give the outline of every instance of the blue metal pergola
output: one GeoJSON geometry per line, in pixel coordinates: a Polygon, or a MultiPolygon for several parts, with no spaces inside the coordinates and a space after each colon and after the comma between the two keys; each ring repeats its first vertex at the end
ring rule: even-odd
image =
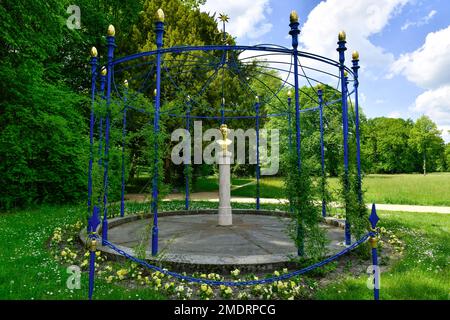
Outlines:
{"type": "MultiPolygon", "coordinates": [[[[256,128],[256,156],[257,160],[256,171],[257,186],[256,209],[260,209],[260,190],[259,186],[260,174],[259,141],[260,119],[264,117],[286,117],[289,123],[289,148],[296,147],[298,171],[302,168],[301,145],[302,135],[300,121],[301,113],[318,111],[320,122],[321,172],[325,176],[324,123],[323,108],[339,101],[342,107],[343,147],[344,174],[348,182],[349,166],[349,157],[348,146],[349,126],[348,99],[354,98],[357,174],[360,182],[361,175],[360,154],[358,87],[359,54],[355,51],[352,56],[352,67],[345,66],[346,36],[344,32],[340,32],[337,50],[339,54],[339,61],[318,55],[298,50],[298,38],[300,33],[298,17],[293,11],[291,15],[289,33],[292,38],[292,49],[276,45],[257,45],[253,46],[231,45],[179,46],[163,48],[164,15],[159,14],[155,23],[156,41],[156,50],[138,53],[114,59],[115,43],[115,31],[112,25],[108,28],[107,45],[107,62],[103,67],[99,67],[96,48],[91,51],[91,63],[92,85],[91,89],[92,107],[90,118],[90,156],[88,177],[88,212],[90,216],[95,209],[98,213],[103,205],[102,234],[103,243],[108,239],[108,184],[112,94],[116,94],[124,103],[122,123],[122,180],[120,213],[123,217],[125,210],[125,157],[127,109],[153,115],[153,129],[156,137],[159,133],[161,115],[184,118],[187,131],[193,119],[210,119],[224,122],[231,119],[254,119],[256,128]],[[253,107],[254,115],[237,114],[235,109],[226,109],[223,87],[220,109],[211,111],[216,115],[197,115],[192,113],[196,105],[196,98],[204,92],[224,67],[233,72],[249,93],[257,97],[253,107]],[[183,112],[176,110],[161,110],[161,92],[163,77],[175,87],[179,86],[173,78],[167,63],[177,61],[176,55],[185,55],[183,62],[187,62],[205,71],[212,71],[201,90],[193,95],[187,95],[183,112]],[[271,95],[260,101],[256,91],[240,72],[239,67],[228,60],[226,55],[231,54],[235,60],[243,52],[255,54],[238,60],[243,66],[258,59],[264,59],[264,69],[284,74],[282,78],[278,77],[282,84],[280,88],[274,90],[265,84],[260,83],[271,95]],[[321,80],[308,76],[305,70],[315,73],[320,77],[327,76],[337,81],[341,94],[336,100],[324,103],[323,93],[321,89],[316,90],[316,96],[311,96],[300,88],[300,80],[305,80],[312,87],[312,83],[327,84],[321,80]],[[94,141],[95,123],[98,123],[99,159],[98,165],[103,170],[103,199],[97,199],[97,204],[93,206],[92,193],[92,178],[94,155],[94,141]],[[150,112],[132,104],[128,86],[140,82],[135,92],[147,92],[154,89],[154,110],[150,112]],[[275,114],[261,114],[261,105],[270,104],[274,99],[286,107],[275,114]],[[117,85],[114,78],[129,73],[139,67],[146,71],[143,76],[130,78],[122,85],[117,85]],[[106,110],[105,115],[96,117],[94,103],[98,95],[105,100],[106,110]],[[300,97],[302,94],[315,103],[316,107],[301,109],[300,97]],[[293,97],[289,91],[287,101],[282,101],[278,95],[285,88],[292,88],[294,92],[293,97]],[[312,61],[316,64],[325,67],[306,66],[302,61],[312,61]],[[290,125],[294,121],[295,143],[290,125]],[[353,92],[348,89],[349,82],[353,82],[353,92]],[[277,59],[277,57],[287,57],[289,61],[277,59]],[[329,70],[337,70],[337,75],[329,70]],[[97,92],[97,80],[100,84],[97,92]]],[[[152,180],[152,201],[151,208],[153,215],[152,242],[152,255],[158,254],[158,170],[154,170],[152,180]]],[[[351,226],[346,218],[345,233],[345,244],[351,245],[351,226]]],[[[189,210],[189,180],[186,175],[185,207],[189,210]]],[[[153,145],[155,153],[154,164],[157,167],[159,143],[156,138],[153,145]]],[[[322,198],[322,215],[326,216],[326,199],[322,198]]],[[[361,186],[359,182],[358,199],[362,201],[361,186]]],[[[258,71],[268,76],[276,77],[271,72],[258,71]]],[[[299,255],[303,255],[303,249],[299,247],[299,255]]],[[[350,185],[344,183],[347,191],[350,185]]],[[[224,27],[224,40],[226,35],[224,27]]],[[[189,165],[185,164],[187,171],[189,165]]]]}

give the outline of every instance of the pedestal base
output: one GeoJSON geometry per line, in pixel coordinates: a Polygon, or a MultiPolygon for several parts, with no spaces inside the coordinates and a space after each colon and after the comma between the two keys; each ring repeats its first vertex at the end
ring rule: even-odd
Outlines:
{"type": "Polygon", "coordinates": [[[232,211],[231,207],[219,207],[218,210],[218,225],[221,226],[228,226],[232,225],[232,211]]]}
{"type": "Polygon", "coordinates": [[[218,156],[219,172],[219,197],[218,220],[218,226],[232,226],[232,212],[230,200],[231,196],[230,195],[230,163],[231,163],[230,159],[231,153],[226,151],[224,152],[219,152],[218,156]]]}

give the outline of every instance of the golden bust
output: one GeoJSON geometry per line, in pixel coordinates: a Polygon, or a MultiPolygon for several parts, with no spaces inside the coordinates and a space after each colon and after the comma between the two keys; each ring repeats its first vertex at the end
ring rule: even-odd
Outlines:
{"type": "Polygon", "coordinates": [[[218,144],[222,146],[222,150],[225,152],[229,151],[227,149],[228,145],[230,145],[232,141],[228,139],[227,138],[228,132],[228,128],[226,124],[222,124],[219,129],[222,135],[222,140],[217,140],[218,144]]]}

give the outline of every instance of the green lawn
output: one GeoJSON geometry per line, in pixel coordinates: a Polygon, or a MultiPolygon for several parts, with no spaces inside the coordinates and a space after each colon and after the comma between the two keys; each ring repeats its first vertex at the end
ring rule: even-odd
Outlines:
{"type": "MultiPolygon", "coordinates": [[[[66,267],[56,260],[50,252],[47,244],[56,227],[68,228],[76,222],[85,220],[85,208],[70,206],[42,206],[34,209],[22,210],[10,213],[0,213],[0,290],[0,299],[86,299],[87,291],[87,272],[82,273],[81,290],[69,290],[66,286],[67,276],[66,267]]],[[[380,225],[391,231],[404,243],[403,258],[392,264],[392,269],[382,274],[381,289],[381,299],[447,299],[450,288],[449,260],[450,252],[450,215],[397,212],[399,213],[380,212],[380,225]]],[[[325,287],[319,288],[314,297],[318,299],[372,299],[371,291],[366,288],[365,283],[367,278],[363,275],[359,277],[344,274],[342,280],[332,282],[325,287]]],[[[164,299],[165,295],[148,287],[131,288],[120,284],[108,283],[97,276],[95,286],[95,299],[164,299]]],[[[184,201],[174,201],[161,203],[161,210],[171,210],[182,209],[184,201]]],[[[205,202],[192,202],[193,209],[218,205],[205,202]]],[[[287,210],[286,206],[272,205],[262,205],[263,209],[278,209],[287,210]]],[[[136,204],[132,209],[137,211],[148,208],[148,204],[136,204]]],[[[243,208],[251,208],[254,204],[238,204],[243,208]]],[[[382,262],[387,260],[382,251],[381,256],[382,262]]]]}
{"type": "MultiPolygon", "coordinates": [[[[67,290],[66,281],[69,275],[65,267],[58,263],[51,255],[46,244],[53,232],[54,228],[75,223],[78,220],[85,221],[85,209],[81,208],[65,206],[43,206],[37,209],[19,211],[14,213],[0,214],[0,267],[0,299],[87,299],[88,278],[86,272],[82,272],[81,283],[81,290],[67,290]]],[[[161,294],[149,289],[126,290],[125,288],[96,279],[95,287],[95,298],[100,299],[160,299],[164,298],[161,294]]]]}
{"type": "MultiPolygon", "coordinates": [[[[381,175],[370,175],[365,177],[363,186],[366,191],[366,200],[369,202],[398,204],[450,206],[450,173],[433,173],[425,176],[420,174],[381,175]]],[[[333,183],[337,184],[336,179],[333,183]]]]}
{"type": "MultiPolygon", "coordinates": [[[[380,175],[369,175],[364,178],[364,183],[363,187],[366,191],[365,201],[369,202],[395,204],[425,205],[444,206],[450,206],[450,173],[433,173],[425,176],[418,174],[380,175]]],[[[260,196],[264,198],[286,198],[283,188],[284,183],[282,178],[276,178],[264,177],[260,182],[260,196]]],[[[213,191],[218,189],[217,178],[213,177],[199,179],[194,189],[196,191],[213,191]]],[[[233,196],[255,197],[256,188],[254,183],[231,191],[233,196]]],[[[329,184],[331,189],[335,195],[339,187],[339,183],[337,178],[329,178],[329,184]]],[[[233,179],[234,186],[250,182],[253,179],[233,179]]]]}
{"type": "MultiPolygon", "coordinates": [[[[450,215],[425,213],[427,214],[400,212],[393,213],[379,212],[380,218],[379,225],[393,232],[405,245],[403,257],[393,265],[390,271],[382,273],[380,287],[380,299],[410,299],[429,300],[433,299],[448,300],[450,293],[450,271],[449,267],[450,247],[450,215]]],[[[316,299],[372,299],[372,292],[366,288],[367,275],[356,278],[350,276],[338,283],[332,284],[316,292],[316,299]]],[[[381,253],[381,263],[384,257],[381,253]]]]}

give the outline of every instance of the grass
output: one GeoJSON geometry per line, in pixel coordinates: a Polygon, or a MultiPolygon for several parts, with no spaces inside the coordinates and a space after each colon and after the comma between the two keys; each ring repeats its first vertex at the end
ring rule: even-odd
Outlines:
{"type": "MultiPolygon", "coordinates": [[[[219,187],[218,182],[218,177],[212,176],[208,177],[206,177],[197,179],[193,187],[193,191],[196,192],[208,192],[217,191],[219,187]]],[[[232,189],[241,187],[242,186],[248,183],[251,183],[255,180],[251,178],[233,178],[231,187],[232,189]]]]}
{"type": "MultiPolygon", "coordinates": [[[[48,240],[55,228],[74,223],[78,220],[85,221],[85,208],[64,206],[43,206],[39,208],[0,214],[0,267],[0,299],[25,299],[29,300],[50,299],[87,299],[88,278],[87,273],[83,272],[81,278],[81,290],[69,290],[66,285],[69,275],[66,271],[66,267],[58,263],[51,255],[46,246],[48,240]]],[[[138,289],[128,290],[123,287],[97,280],[95,284],[95,299],[164,299],[162,295],[152,290],[146,289],[138,289]]]]}
{"type": "MultiPolygon", "coordinates": [[[[87,272],[83,272],[81,278],[81,290],[69,290],[66,286],[66,281],[69,275],[66,271],[66,267],[55,260],[47,247],[47,243],[55,228],[66,226],[80,220],[85,221],[85,208],[73,206],[42,206],[34,209],[21,210],[9,213],[0,213],[0,290],[0,299],[86,299],[88,284],[87,272]]],[[[450,219],[449,215],[398,212],[396,213],[380,212],[380,226],[392,231],[405,245],[402,258],[392,264],[392,268],[382,274],[381,287],[381,299],[448,299],[450,288],[449,260],[450,252],[450,219]]],[[[315,289],[314,298],[319,299],[372,299],[372,293],[366,286],[367,278],[363,275],[359,277],[345,273],[339,280],[334,280],[325,286],[315,289]]],[[[94,299],[165,299],[164,295],[151,288],[142,287],[132,288],[112,283],[108,283],[100,278],[96,278],[94,299]]],[[[161,210],[183,209],[184,201],[161,202],[161,210]]],[[[205,208],[217,205],[205,202],[192,202],[192,209],[205,208]]],[[[265,204],[262,209],[286,209],[285,206],[265,204]]],[[[253,208],[254,204],[238,204],[243,208],[253,208]]],[[[387,260],[382,251],[380,255],[382,264],[387,260]]],[[[135,204],[135,210],[142,210],[142,204],[135,204]]]]}
{"type": "MultiPolygon", "coordinates": [[[[401,300],[406,299],[429,300],[446,300],[450,298],[450,273],[449,266],[450,246],[450,216],[446,215],[426,213],[426,214],[399,212],[394,213],[380,212],[380,225],[393,232],[405,245],[404,255],[399,261],[395,262],[389,271],[382,273],[380,287],[380,297],[387,300],[392,299],[401,300]]],[[[332,284],[316,292],[316,299],[339,300],[372,299],[372,293],[366,286],[367,277],[363,276],[356,279],[350,276],[337,283],[332,284]]],[[[381,262],[386,258],[381,253],[381,262]]]]}
{"type": "MultiPolygon", "coordinates": [[[[363,187],[366,191],[365,198],[366,202],[393,204],[424,205],[439,206],[450,206],[450,173],[433,173],[425,176],[418,174],[382,175],[369,175],[364,178],[364,183],[363,187]]],[[[282,178],[276,177],[264,177],[260,182],[260,196],[263,198],[287,198],[283,189],[284,182],[282,178]]],[[[217,178],[213,177],[206,177],[208,178],[199,179],[194,189],[196,191],[214,191],[218,189],[217,178]]],[[[256,189],[255,183],[231,191],[233,196],[251,197],[255,197],[256,189]]],[[[339,182],[337,178],[329,178],[329,184],[332,191],[336,196],[339,187],[339,182]]],[[[233,185],[237,185],[250,182],[253,179],[233,179],[233,185]]]]}
{"type": "MultiPolygon", "coordinates": [[[[56,227],[64,227],[79,221],[86,222],[86,211],[85,206],[56,206],[44,205],[31,209],[27,209],[10,212],[0,212],[0,299],[7,300],[24,299],[28,300],[69,299],[87,299],[88,281],[88,276],[86,272],[82,272],[81,279],[81,290],[67,290],[66,282],[69,276],[65,266],[56,261],[48,249],[47,244],[56,227]]],[[[94,299],[112,299],[116,300],[131,299],[165,299],[164,295],[149,288],[138,288],[132,289],[104,281],[96,277],[94,299]]],[[[161,210],[180,210],[184,208],[184,201],[161,202],[161,210]]],[[[132,211],[141,211],[150,207],[146,203],[137,203],[127,207],[132,211]]],[[[211,203],[193,203],[192,208],[206,208],[211,207],[211,203]]],[[[253,204],[242,204],[242,208],[254,208],[253,204]]],[[[266,205],[266,209],[275,209],[275,205],[266,205]]],[[[117,204],[114,211],[119,212],[117,204]]]]}
{"type": "Polygon", "coordinates": [[[363,187],[366,189],[366,200],[369,202],[397,204],[423,205],[444,206],[450,206],[450,173],[432,173],[425,176],[420,174],[381,175],[370,175],[365,178],[363,187]]]}

